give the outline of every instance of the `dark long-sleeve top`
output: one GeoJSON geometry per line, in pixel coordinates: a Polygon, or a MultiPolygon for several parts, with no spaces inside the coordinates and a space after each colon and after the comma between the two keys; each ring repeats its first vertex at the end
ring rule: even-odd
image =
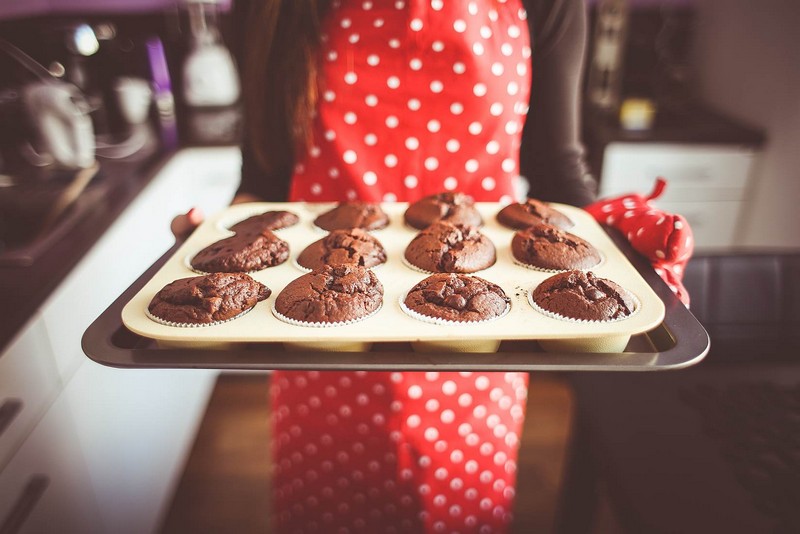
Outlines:
{"type": "MultiPolygon", "coordinates": [[[[531,60],[532,80],[529,109],[523,133],[520,151],[520,174],[530,182],[530,196],[543,200],[582,206],[594,201],[594,185],[587,173],[584,161],[584,152],[580,137],[581,81],[583,69],[587,30],[584,0],[526,0],[525,4],[532,48],[531,60]]],[[[242,178],[239,193],[251,194],[268,201],[285,201],[288,197],[289,186],[293,171],[292,167],[277,169],[268,175],[261,169],[247,142],[243,146],[242,178]]]]}

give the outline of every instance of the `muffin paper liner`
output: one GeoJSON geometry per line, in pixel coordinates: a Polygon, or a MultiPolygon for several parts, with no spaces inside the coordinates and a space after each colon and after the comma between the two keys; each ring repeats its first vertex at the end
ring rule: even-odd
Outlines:
{"type": "Polygon", "coordinates": [[[524,263],[514,256],[512,249],[509,249],[509,255],[513,263],[520,266],[534,271],[546,273],[555,274],[572,270],[580,270],[585,272],[599,267],[606,261],[605,255],[601,251],[597,251],[600,256],[600,260],[597,264],[587,268],[583,268],[579,269],[575,268],[561,269],[548,269],[524,263]]]}
{"type": "Polygon", "coordinates": [[[312,221],[309,223],[312,229],[313,230],[317,233],[321,235],[326,235],[331,232],[318,226],[313,222],[315,221],[312,221]]]}
{"type": "Polygon", "coordinates": [[[313,272],[313,269],[310,269],[303,266],[299,264],[296,257],[292,258],[292,265],[299,270],[305,273],[308,273],[313,272]]]}
{"type": "Polygon", "coordinates": [[[202,275],[215,274],[216,272],[231,273],[241,273],[251,275],[263,271],[272,267],[276,267],[286,262],[286,259],[285,261],[272,266],[266,266],[260,269],[256,269],[248,271],[222,271],[208,272],[200,270],[192,266],[191,261],[198,253],[193,253],[186,256],[184,260],[184,263],[187,268],[193,272],[202,275]]]}
{"type": "Polygon", "coordinates": [[[383,303],[380,304],[376,310],[362,317],[342,322],[309,322],[301,321],[287,317],[276,310],[275,305],[277,301],[273,301],[271,310],[274,316],[278,319],[288,324],[304,327],[321,328],[344,326],[356,323],[367,319],[377,314],[383,308],[383,303]]]}
{"type": "Polygon", "coordinates": [[[145,316],[155,322],[166,326],[182,328],[193,328],[213,326],[230,322],[250,312],[255,306],[254,306],[228,319],[220,321],[215,321],[207,323],[181,323],[168,321],[152,314],[148,308],[145,308],[145,316]]]}
{"type": "Polygon", "coordinates": [[[401,258],[402,263],[407,267],[412,270],[421,273],[430,275],[433,274],[439,274],[438,272],[430,271],[421,268],[415,265],[408,261],[404,254],[401,258]]]}
{"type": "Polygon", "coordinates": [[[527,296],[528,302],[533,309],[546,316],[551,318],[567,322],[583,324],[604,324],[618,322],[626,320],[634,316],[641,308],[640,300],[632,293],[628,291],[634,302],[634,308],[630,315],[614,319],[602,320],[591,320],[571,318],[545,309],[539,306],[533,299],[533,290],[529,290],[527,296]]]}
{"type": "Polygon", "coordinates": [[[401,258],[402,263],[407,267],[412,270],[425,274],[429,275],[436,274],[465,274],[469,275],[481,272],[486,270],[491,266],[481,269],[475,271],[463,272],[436,271],[426,270],[417,266],[413,264],[403,255],[401,258]]]}
{"type": "MultiPolygon", "coordinates": [[[[421,232],[427,228],[427,226],[422,228],[417,228],[411,225],[404,219],[403,223],[403,227],[408,230],[418,233],[421,232]]],[[[474,227],[480,229],[486,226],[485,220],[479,225],[474,227]]],[[[429,226],[441,221],[450,222],[443,219],[432,221],[429,226]]]]}
{"type": "Polygon", "coordinates": [[[198,253],[189,253],[184,259],[184,265],[191,271],[197,274],[203,275],[214,274],[209,272],[203,271],[192,266],[191,262],[194,257],[198,253]]]}
{"type": "MultiPolygon", "coordinates": [[[[314,221],[311,221],[310,225],[315,232],[322,235],[327,235],[333,230],[327,230],[320,227],[315,224],[314,221]]],[[[358,227],[350,227],[353,228],[359,228],[371,234],[374,233],[378,233],[388,228],[391,224],[391,220],[385,227],[377,229],[369,229],[358,227]]],[[[346,228],[338,228],[341,229],[348,229],[346,228]]]]}
{"type": "Polygon", "coordinates": [[[405,303],[408,293],[407,291],[399,299],[398,303],[402,311],[413,318],[427,323],[447,326],[470,325],[480,324],[494,321],[503,318],[510,312],[511,306],[509,302],[503,313],[498,316],[476,321],[453,321],[424,315],[408,308],[405,303]]]}
{"type": "MultiPolygon", "coordinates": [[[[292,261],[293,266],[299,270],[305,273],[309,273],[314,271],[314,269],[310,269],[303,266],[299,264],[296,256],[292,261]]],[[[371,270],[375,270],[379,268],[387,262],[382,263],[371,267],[365,267],[371,270]]]]}

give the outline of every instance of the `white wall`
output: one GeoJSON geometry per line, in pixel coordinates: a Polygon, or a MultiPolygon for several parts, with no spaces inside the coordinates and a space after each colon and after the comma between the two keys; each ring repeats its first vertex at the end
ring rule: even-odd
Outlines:
{"type": "Polygon", "coordinates": [[[698,16],[696,34],[696,74],[703,98],[722,111],[764,130],[768,138],[766,146],[750,185],[747,205],[742,221],[740,244],[746,247],[800,247],[800,131],[800,7],[800,0],[695,0],[698,16]]]}

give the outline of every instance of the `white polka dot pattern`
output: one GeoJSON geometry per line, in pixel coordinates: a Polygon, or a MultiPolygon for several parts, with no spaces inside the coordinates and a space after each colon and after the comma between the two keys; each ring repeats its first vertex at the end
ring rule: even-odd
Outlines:
{"type": "Polygon", "coordinates": [[[322,95],[313,122],[314,142],[306,154],[301,155],[290,185],[291,200],[337,201],[357,198],[370,201],[389,199],[412,201],[443,190],[459,190],[485,202],[513,197],[513,181],[519,171],[516,163],[530,90],[530,43],[521,0],[452,2],[433,0],[394,1],[374,0],[369,2],[345,1],[337,2],[324,23],[321,56],[322,95]],[[332,168],[340,169],[335,178],[327,171],[332,168]]]}
{"type": "MultiPolygon", "coordinates": [[[[321,68],[325,86],[313,124],[314,141],[296,167],[290,190],[291,200],[411,201],[442,190],[459,190],[485,201],[511,202],[522,127],[528,107],[530,45],[521,0],[473,0],[469,1],[417,0],[334,1],[325,24],[321,68]]],[[[504,532],[509,529],[513,504],[517,454],[527,392],[527,373],[335,373],[275,371],[270,389],[273,408],[273,485],[277,532],[504,532]]]]}
{"type": "Polygon", "coordinates": [[[510,525],[516,475],[516,460],[523,420],[528,378],[526,373],[378,373],[285,372],[274,372],[270,391],[273,408],[273,483],[278,532],[315,531],[334,532],[359,526],[364,532],[415,532],[506,532],[510,525]]]}

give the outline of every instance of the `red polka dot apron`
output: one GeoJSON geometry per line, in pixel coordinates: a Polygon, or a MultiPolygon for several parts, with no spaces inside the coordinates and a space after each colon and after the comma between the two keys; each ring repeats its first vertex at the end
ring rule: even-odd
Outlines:
{"type": "MultiPolygon", "coordinates": [[[[430,194],[453,189],[470,194],[478,201],[512,201],[514,179],[518,174],[518,153],[530,87],[530,44],[525,13],[519,0],[431,1],[374,0],[336,2],[324,25],[319,109],[313,122],[314,140],[296,166],[289,197],[296,201],[413,201],[430,194]]],[[[506,532],[511,522],[519,441],[529,380],[526,373],[460,373],[314,372],[274,372],[271,392],[274,432],[272,448],[275,531],[280,532],[506,532]]]]}
{"type": "Polygon", "coordinates": [[[325,21],[321,57],[321,96],[313,127],[314,141],[296,167],[290,192],[292,198],[306,201],[363,200],[376,201],[413,200],[446,190],[456,190],[473,195],[477,200],[512,200],[512,178],[518,175],[518,156],[523,122],[528,110],[530,83],[530,44],[524,11],[519,0],[433,1],[344,1],[325,21]]]}

